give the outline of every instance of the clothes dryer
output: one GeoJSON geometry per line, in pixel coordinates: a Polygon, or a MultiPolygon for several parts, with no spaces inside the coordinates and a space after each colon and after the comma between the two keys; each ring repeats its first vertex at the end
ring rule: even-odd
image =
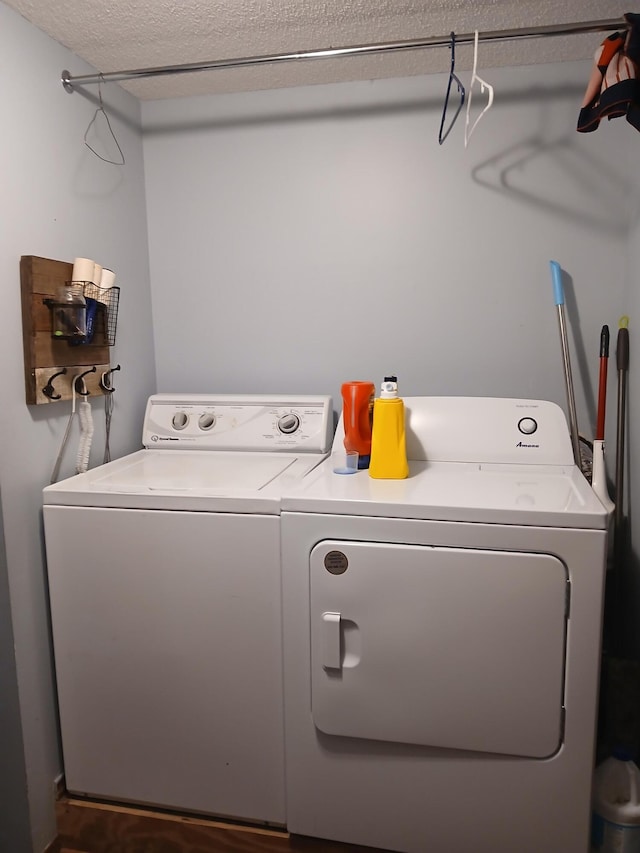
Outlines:
{"type": "Polygon", "coordinates": [[[333,433],[331,398],[303,396],[177,395],[161,394],[150,397],[145,414],[142,450],[44,489],[44,518],[52,625],[66,787],[75,794],[277,824],[285,824],[281,621],[280,534],[280,496],[283,488],[302,480],[326,455],[333,433]]]}
{"type": "MultiPolygon", "coordinates": [[[[408,480],[372,480],[366,470],[349,475],[334,474],[328,459],[299,486],[283,496],[282,526],[287,798],[288,826],[291,832],[411,853],[495,853],[586,852],[588,841],[608,517],[574,461],[566,420],[560,408],[550,402],[509,399],[405,397],[410,474],[408,480]]],[[[336,446],[343,440],[339,423],[336,446]]]]}

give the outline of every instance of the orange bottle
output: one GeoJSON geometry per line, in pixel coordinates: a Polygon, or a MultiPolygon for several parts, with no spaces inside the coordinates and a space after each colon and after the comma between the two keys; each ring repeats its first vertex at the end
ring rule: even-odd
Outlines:
{"type": "Polygon", "coordinates": [[[343,401],[344,449],[357,451],[359,455],[357,466],[361,469],[368,468],[371,450],[372,428],[372,412],[375,393],[375,387],[372,382],[362,381],[344,382],[341,389],[343,401]]]}

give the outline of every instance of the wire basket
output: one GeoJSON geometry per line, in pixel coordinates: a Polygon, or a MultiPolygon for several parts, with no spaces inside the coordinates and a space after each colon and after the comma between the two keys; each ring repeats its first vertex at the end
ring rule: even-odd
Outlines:
{"type": "Polygon", "coordinates": [[[95,343],[101,342],[101,338],[109,346],[115,345],[120,289],[117,285],[109,288],[102,288],[90,282],[85,282],[83,290],[85,299],[93,299],[97,304],[97,326],[93,341],[95,343]]]}

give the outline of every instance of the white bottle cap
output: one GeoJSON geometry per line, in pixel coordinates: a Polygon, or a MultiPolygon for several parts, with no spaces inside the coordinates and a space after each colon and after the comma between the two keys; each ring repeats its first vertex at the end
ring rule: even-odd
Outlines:
{"type": "Polygon", "coordinates": [[[381,385],[381,393],[380,395],[381,399],[390,399],[398,397],[398,393],[397,380],[389,378],[385,378],[381,385]]]}

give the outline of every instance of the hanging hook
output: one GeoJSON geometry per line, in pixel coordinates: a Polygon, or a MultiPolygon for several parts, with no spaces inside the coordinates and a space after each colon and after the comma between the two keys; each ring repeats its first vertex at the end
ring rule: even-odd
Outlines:
{"type": "Polygon", "coordinates": [[[53,382],[58,376],[63,375],[67,373],[67,368],[65,367],[59,371],[51,375],[48,380],[46,386],[42,390],[45,396],[52,400],[56,400],[61,399],[61,394],[56,394],[53,386],[53,382]]]}
{"type": "Polygon", "coordinates": [[[120,371],[121,367],[119,363],[117,366],[106,371],[102,373],[99,384],[101,388],[105,393],[112,394],[115,390],[111,383],[111,378],[112,374],[116,371],[120,371]]]}
{"type": "Polygon", "coordinates": [[[95,365],[93,367],[80,374],[75,378],[74,383],[75,390],[78,395],[86,397],[90,395],[90,392],[86,390],[86,386],[84,382],[84,377],[90,373],[94,373],[98,370],[95,365]]]}

